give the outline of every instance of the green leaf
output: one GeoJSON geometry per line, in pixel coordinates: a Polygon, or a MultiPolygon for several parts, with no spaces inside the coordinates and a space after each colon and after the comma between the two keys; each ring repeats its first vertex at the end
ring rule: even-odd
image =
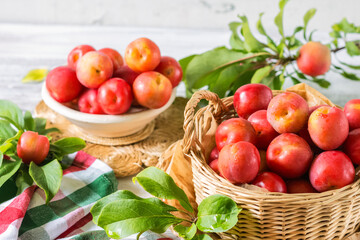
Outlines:
{"type": "MultiPolygon", "coordinates": [[[[220,70],[216,76],[213,81],[213,84],[210,85],[209,90],[217,94],[220,98],[224,97],[226,93],[229,89],[233,82],[238,80],[242,73],[244,72],[245,68],[246,67],[235,64],[224,69],[220,69],[220,70]]],[[[247,67],[250,64],[246,64],[247,67]]]]}
{"type": "Polygon", "coordinates": [[[353,42],[347,42],[345,43],[346,49],[349,55],[351,56],[355,56],[360,55],[360,49],[359,45],[356,44],[356,42],[351,41],[353,42]]]}
{"type": "Polygon", "coordinates": [[[0,193],[1,191],[0,198],[0,203],[2,203],[9,200],[13,198],[17,195],[16,193],[17,189],[16,185],[13,179],[14,175],[4,183],[0,188],[0,193]]]}
{"type": "Polygon", "coordinates": [[[332,26],[333,30],[338,31],[343,31],[345,33],[360,33],[360,27],[348,22],[349,21],[345,18],[343,18],[339,23],[335,24],[332,26]]]}
{"type": "Polygon", "coordinates": [[[3,158],[2,163],[0,170],[0,187],[11,177],[16,173],[19,168],[21,164],[21,160],[13,161],[4,159],[3,158]]]}
{"type": "Polygon", "coordinates": [[[360,70],[360,65],[353,65],[340,61],[339,60],[340,63],[352,69],[359,70],[360,70]]]}
{"type": "Polygon", "coordinates": [[[239,87],[246,84],[250,83],[250,81],[252,77],[255,72],[256,71],[248,68],[250,68],[249,65],[251,66],[250,62],[247,66],[247,64],[244,64],[244,69],[248,69],[246,71],[244,70],[238,78],[232,83],[230,87],[230,91],[228,95],[229,96],[234,95],[234,94],[239,87]]]}
{"type": "Polygon", "coordinates": [[[47,128],[49,129],[44,129],[39,131],[38,133],[41,135],[46,135],[52,132],[59,132],[61,131],[57,128],[47,128]]]}
{"type": "Polygon", "coordinates": [[[302,82],[297,79],[291,76],[291,79],[294,85],[301,83],[302,82]]]}
{"type": "Polygon", "coordinates": [[[342,76],[348,79],[352,80],[359,81],[360,79],[356,74],[350,73],[343,71],[344,72],[340,73],[342,76]]]}
{"type": "Polygon", "coordinates": [[[15,136],[9,138],[4,141],[3,143],[0,147],[0,151],[4,154],[12,154],[16,151],[16,147],[17,143],[16,140],[18,140],[21,136],[23,132],[22,131],[18,131],[15,135],[15,136]]]}
{"type": "Polygon", "coordinates": [[[311,81],[313,81],[319,85],[320,86],[324,88],[328,88],[331,84],[330,82],[324,79],[321,79],[315,78],[311,81]]]}
{"type": "Polygon", "coordinates": [[[185,209],[190,212],[194,212],[194,211],[190,203],[188,198],[183,190],[177,186],[172,178],[167,174],[163,171],[157,168],[153,167],[149,167],[140,172],[137,176],[133,178],[134,183],[137,181],[145,190],[154,196],[163,199],[176,199],[180,202],[181,206],[185,209]]]}
{"type": "Polygon", "coordinates": [[[332,38],[339,39],[337,38],[342,38],[341,34],[340,33],[340,32],[333,30],[335,31],[330,32],[329,34],[332,38]]]}
{"type": "Polygon", "coordinates": [[[86,146],[86,144],[84,140],[76,137],[67,137],[69,138],[64,138],[57,141],[53,143],[53,144],[61,150],[63,154],[68,154],[73,153],[82,149],[86,146]]]}
{"type": "Polygon", "coordinates": [[[34,70],[30,70],[27,74],[22,80],[22,83],[37,82],[42,82],[44,80],[48,73],[48,69],[32,69],[34,70]]]}
{"type": "Polygon", "coordinates": [[[244,45],[244,41],[239,37],[239,27],[243,24],[240,22],[231,22],[229,25],[229,27],[232,32],[230,39],[230,45],[232,49],[240,50],[244,50],[245,49],[244,45]]]}
{"type": "MultiPolygon", "coordinates": [[[[338,40],[337,39],[333,39],[332,43],[334,44],[335,48],[338,48],[338,40]]],[[[330,46],[327,47],[332,48],[330,46]]]]}
{"type": "Polygon", "coordinates": [[[129,199],[142,200],[149,203],[158,204],[163,210],[164,208],[166,212],[177,211],[177,209],[164,203],[160,200],[156,198],[151,198],[143,199],[139,197],[130,191],[126,190],[120,190],[107,196],[103,198],[96,202],[94,206],[92,207],[90,211],[93,216],[93,220],[95,224],[98,224],[98,219],[103,208],[108,204],[115,201],[120,200],[129,199]]]}
{"type": "Polygon", "coordinates": [[[34,118],[35,126],[35,130],[36,132],[40,132],[40,131],[45,129],[46,125],[46,121],[48,121],[44,118],[34,118]]]}
{"type": "Polygon", "coordinates": [[[198,55],[196,54],[192,55],[191,55],[187,57],[183,58],[179,60],[179,63],[182,69],[183,73],[183,81],[187,80],[185,79],[187,68],[189,64],[192,60],[194,58],[198,55]]]}
{"type": "Polygon", "coordinates": [[[32,131],[36,130],[35,129],[35,122],[30,111],[26,111],[24,117],[24,129],[32,131]]]}
{"type": "Polygon", "coordinates": [[[133,234],[150,230],[157,233],[164,233],[171,225],[181,223],[182,219],[177,218],[169,213],[164,209],[153,203],[146,202],[145,200],[131,199],[121,199],[107,204],[102,210],[98,219],[98,225],[103,228],[111,238],[124,238],[133,234]]]}
{"type": "Polygon", "coordinates": [[[26,165],[22,163],[21,167],[18,172],[15,182],[17,187],[17,191],[16,195],[18,195],[22,193],[25,189],[33,185],[33,180],[30,175],[28,171],[29,171],[26,165]]]}
{"type": "Polygon", "coordinates": [[[313,34],[318,30],[315,30],[311,31],[311,32],[308,39],[310,41],[312,41],[312,38],[313,34]]]}
{"type": "Polygon", "coordinates": [[[282,73],[277,77],[279,77],[280,83],[281,84],[280,89],[282,89],[282,87],[285,81],[284,72],[285,72],[285,68],[284,67],[282,73]]]}
{"type": "Polygon", "coordinates": [[[304,29],[305,28],[301,26],[297,26],[299,27],[296,27],[292,35],[293,36],[297,35],[296,34],[304,29]]]}
{"type": "Polygon", "coordinates": [[[263,48],[263,44],[256,39],[251,32],[248,22],[248,20],[246,16],[239,16],[239,17],[242,21],[242,26],[241,30],[243,37],[244,35],[245,44],[244,46],[247,51],[250,52],[260,52],[263,48]]]}
{"type": "Polygon", "coordinates": [[[278,28],[278,30],[282,37],[284,38],[283,23],[283,14],[284,8],[286,4],[289,1],[287,0],[280,0],[279,3],[279,5],[280,11],[275,18],[274,23],[275,21],[275,24],[278,28]]]}
{"type": "Polygon", "coordinates": [[[12,128],[9,122],[5,120],[1,120],[0,118],[0,144],[3,144],[5,141],[6,140],[15,136],[16,135],[16,131],[12,128]]]}
{"type": "Polygon", "coordinates": [[[259,83],[266,77],[267,77],[272,70],[272,66],[268,65],[270,66],[266,66],[257,70],[256,71],[251,80],[251,83],[259,83]]]}
{"type": "Polygon", "coordinates": [[[193,223],[190,227],[186,227],[180,224],[174,227],[174,230],[178,233],[180,237],[186,240],[194,239],[193,238],[197,232],[197,228],[195,224],[193,223]]]}
{"type": "Polygon", "coordinates": [[[55,196],[59,189],[61,184],[62,176],[62,169],[57,159],[54,159],[54,160],[45,165],[41,166],[37,166],[34,162],[31,162],[29,168],[29,173],[34,182],[42,189],[44,190],[46,197],[46,203],[47,203],[55,196]]]}
{"type": "Polygon", "coordinates": [[[283,55],[286,45],[285,41],[283,38],[277,47],[278,53],[279,51],[279,55],[282,59],[283,55]]]}
{"type": "Polygon", "coordinates": [[[267,34],[263,26],[261,18],[262,18],[263,14],[264,13],[260,13],[258,23],[257,21],[257,25],[256,25],[259,32],[261,34],[265,36],[266,36],[267,40],[267,47],[268,47],[274,51],[277,52],[276,44],[275,43],[271,37],[267,34]]]}
{"type": "Polygon", "coordinates": [[[288,41],[288,48],[291,50],[298,49],[301,45],[302,47],[302,42],[296,38],[295,38],[294,34],[293,36],[284,38],[288,41]]]}
{"type": "Polygon", "coordinates": [[[261,19],[264,13],[263,12],[259,14],[259,20],[257,22],[256,26],[260,34],[265,35],[263,36],[268,36],[262,24],[262,23],[261,19]]]}
{"type": "Polygon", "coordinates": [[[242,209],[239,209],[234,201],[230,198],[222,195],[217,194],[208,197],[203,200],[199,205],[198,210],[198,219],[196,224],[199,229],[204,232],[223,232],[228,230],[235,226],[238,220],[238,215],[242,209]]]}
{"type": "Polygon", "coordinates": [[[314,8],[310,9],[305,13],[305,14],[303,18],[304,24],[304,37],[305,41],[307,39],[306,34],[307,26],[309,21],[312,19],[316,12],[316,9],[314,8]]]}
{"type": "Polygon", "coordinates": [[[248,55],[238,51],[228,49],[224,47],[221,47],[214,49],[194,57],[190,62],[187,67],[186,74],[186,78],[187,88],[191,89],[195,88],[197,89],[210,84],[211,83],[207,77],[216,69],[221,68],[227,64],[231,63],[248,55]]]}
{"type": "Polygon", "coordinates": [[[297,76],[301,79],[308,80],[304,74],[297,71],[295,72],[297,76]]]}
{"type": "Polygon", "coordinates": [[[18,130],[23,130],[24,126],[24,118],[21,110],[17,105],[10,101],[4,100],[0,100],[0,118],[1,118],[9,122],[15,126],[18,130]]]}
{"type": "Polygon", "coordinates": [[[209,235],[205,234],[198,234],[200,235],[195,235],[193,239],[191,240],[212,240],[212,239],[209,235]]]}
{"type": "Polygon", "coordinates": [[[273,76],[272,82],[272,86],[271,88],[276,90],[280,90],[282,88],[283,82],[279,75],[274,77],[273,76]]]}

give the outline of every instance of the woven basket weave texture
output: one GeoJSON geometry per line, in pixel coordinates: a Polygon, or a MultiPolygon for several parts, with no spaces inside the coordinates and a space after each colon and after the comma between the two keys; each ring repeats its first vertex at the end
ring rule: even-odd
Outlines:
{"type": "MultiPolygon", "coordinates": [[[[337,190],[313,194],[286,194],[265,192],[256,187],[246,184],[237,187],[218,175],[206,164],[206,160],[215,144],[214,136],[216,128],[223,120],[236,116],[233,106],[233,97],[220,100],[216,94],[203,90],[194,94],[192,98],[188,103],[185,110],[183,149],[185,155],[191,160],[196,200],[198,204],[206,197],[215,194],[222,194],[230,197],[235,200],[238,204],[243,209],[239,216],[239,220],[236,226],[226,233],[220,234],[223,238],[240,239],[342,239],[355,232],[360,221],[360,180],[357,180],[352,184],[337,190]],[[196,111],[196,106],[201,99],[209,100],[209,105],[196,111]]],[[[304,84],[300,84],[286,90],[295,92],[305,98],[310,106],[325,104],[335,106],[330,100],[315,90],[304,84]]],[[[273,91],[275,96],[283,91],[273,91]]]]}

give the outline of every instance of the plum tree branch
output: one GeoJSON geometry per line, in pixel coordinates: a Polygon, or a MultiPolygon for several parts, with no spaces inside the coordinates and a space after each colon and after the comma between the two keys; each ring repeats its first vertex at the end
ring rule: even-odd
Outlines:
{"type": "MultiPolygon", "coordinates": [[[[331,52],[335,53],[344,49],[346,49],[346,47],[344,46],[342,47],[336,48],[331,50],[331,52]]],[[[360,43],[359,42],[355,42],[355,44],[360,50],[360,43]]]]}

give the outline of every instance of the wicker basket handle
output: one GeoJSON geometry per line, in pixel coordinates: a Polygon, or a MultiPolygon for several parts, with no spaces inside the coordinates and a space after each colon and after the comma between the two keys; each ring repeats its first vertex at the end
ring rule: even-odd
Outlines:
{"type": "Polygon", "coordinates": [[[213,105],[214,108],[213,115],[216,116],[222,113],[221,112],[229,110],[227,108],[217,94],[206,90],[200,90],[193,94],[191,98],[187,103],[184,114],[184,123],[183,127],[185,132],[183,140],[183,147],[184,153],[189,153],[190,147],[196,144],[201,147],[201,145],[195,133],[195,110],[199,102],[203,99],[209,101],[209,104],[213,105]]]}

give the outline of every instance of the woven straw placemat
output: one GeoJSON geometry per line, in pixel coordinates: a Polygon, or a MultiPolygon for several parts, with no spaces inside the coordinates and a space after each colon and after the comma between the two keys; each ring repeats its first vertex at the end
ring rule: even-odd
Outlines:
{"type": "Polygon", "coordinates": [[[72,136],[80,137],[86,140],[87,144],[84,151],[93,156],[103,161],[112,167],[117,177],[123,177],[135,174],[141,171],[144,167],[157,165],[160,156],[170,145],[183,137],[183,133],[184,110],[187,99],[178,97],[171,106],[157,117],[154,121],[149,124],[141,131],[130,136],[118,138],[102,138],[90,135],[85,133],[74,125],[70,123],[67,119],[53,111],[42,101],[35,107],[35,116],[47,118],[47,127],[57,127],[62,132],[58,133],[52,133],[51,136],[55,139],[72,136]]]}

